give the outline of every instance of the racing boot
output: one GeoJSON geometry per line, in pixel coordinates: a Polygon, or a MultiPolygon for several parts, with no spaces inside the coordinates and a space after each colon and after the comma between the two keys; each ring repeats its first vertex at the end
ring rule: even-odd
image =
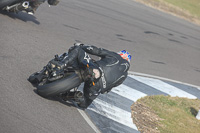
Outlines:
{"type": "Polygon", "coordinates": [[[72,104],[76,107],[80,109],[85,109],[79,106],[81,103],[84,103],[84,96],[82,92],[80,91],[75,91],[73,92],[68,92],[64,94],[61,95],[62,100],[67,101],[65,102],[70,102],[72,104]]]}

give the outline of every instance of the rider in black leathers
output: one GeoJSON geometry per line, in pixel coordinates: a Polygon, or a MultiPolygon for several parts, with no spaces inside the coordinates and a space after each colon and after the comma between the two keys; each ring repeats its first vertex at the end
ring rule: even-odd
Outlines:
{"type": "MultiPolygon", "coordinates": [[[[88,75],[93,75],[89,72],[92,72],[85,69],[82,70],[85,70],[81,73],[82,77],[84,83],[85,81],[84,90],[84,96],[79,100],[78,105],[79,107],[83,108],[87,108],[97,96],[101,93],[101,94],[109,92],[112,88],[117,86],[121,84],[126,79],[130,65],[128,60],[124,59],[117,53],[93,46],[88,46],[81,44],[75,44],[75,46],[71,47],[69,50],[68,57],[62,62],[56,62],[56,65],[60,66],[62,68],[66,66],[74,65],[73,66],[73,67],[78,69],[81,67],[83,68],[89,65],[89,68],[93,70],[95,69],[99,71],[99,73],[97,77],[89,76],[88,78],[88,75]],[[93,61],[87,53],[98,56],[102,59],[95,61],[93,61]]],[[[131,55],[129,55],[129,56],[131,60],[131,55]]]]}
{"type": "MultiPolygon", "coordinates": [[[[99,76],[97,77],[89,76],[88,78],[88,75],[92,75],[90,72],[92,71],[86,71],[86,70],[81,73],[83,81],[84,83],[85,81],[84,90],[84,95],[80,100],[77,105],[82,108],[87,108],[97,96],[101,93],[101,94],[109,92],[112,88],[117,86],[121,84],[126,79],[130,65],[129,62],[130,60],[128,61],[124,59],[117,53],[93,46],[86,46],[82,44],[78,44],[79,46],[75,46],[78,45],[76,43],[74,47],[73,47],[69,49],[69,53],[68,57],[63,61],[65,62],[56,62],[56,65],[63,67],[71,65],[74,65],[74,68],[79,67],[85,68],[89,64],[89,68],[93,70],[95,69],[99,71],[99,76]],[[101,57],[101,59],[96,61],[93,61],[87,53],[101,57]]],[[[131,58],[131,54],[129,57],[131,58]]]]}

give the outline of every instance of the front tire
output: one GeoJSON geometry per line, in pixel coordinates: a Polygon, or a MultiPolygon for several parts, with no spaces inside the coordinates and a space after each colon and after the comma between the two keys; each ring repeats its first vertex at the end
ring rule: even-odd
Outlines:
{"type": "Polygon", "coordinates": [[[57,80],[57,81],[45,84],[46,85],[37,86],[37,91],[40,96],[45,97],[51,97],[61,94],[59,93],[63,93],[71,89],[80,85],[81,84],[81,80],[77,74],[76,73],[72,73],[71,75],[66,77],[62,79],[57,80]]]}

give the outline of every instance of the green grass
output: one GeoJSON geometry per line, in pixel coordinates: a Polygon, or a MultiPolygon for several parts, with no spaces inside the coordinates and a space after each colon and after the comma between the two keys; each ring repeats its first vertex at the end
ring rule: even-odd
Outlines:
{"type": "Polygon", "coordinates": [[[199,19],[200,17],[200,0],[162,0],[160,1],[164,1],[176,6],[187,11],[191,14],[198,17],[199,19]]]}
{"type": "Polygon", "coordinates": [[[165,12],[167,12],[180,17],[184,19],[197,24],[200,25],[200,0],[136,0],[134,1],[140,2],[144,4],[149,5],[154,8],[159,9],[165,12]]]}
{"type": "Polygon", "coordinates": [[[200,100],[196,99],[194,100],[183,98],[174,97],[164,96],[148,96],[138,100],[138,102],[142,103],[147,106],[154,110],[157,115],[162,119],[164,120],[160,121],[159,128],[158,128],[161,133],[200,133],[200,120],[197,120],[195,117],[199,109],[200,105],[200,100]]]}

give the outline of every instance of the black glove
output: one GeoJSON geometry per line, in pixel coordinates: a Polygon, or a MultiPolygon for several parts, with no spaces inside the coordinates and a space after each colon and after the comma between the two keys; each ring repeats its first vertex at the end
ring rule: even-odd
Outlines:
{"type": "Polygon", "coordinates": [[[62,69],[67,65],[62,62],[58,62],[56,63],[57,67],[60,67],[62,69]]]}
{"type": "Polygon", "coordinates": [[[48,0],[48,4],[51,5],[56,6],[59,2],[59,0],[48,0]]]}
{"type": "Polygon", "coordinates": [[[60,67],[58,68],[62,69],[68,65],[60,61],[57,61],[53,60],[49,62],[51,63],[57,67],[60,67]]]}

